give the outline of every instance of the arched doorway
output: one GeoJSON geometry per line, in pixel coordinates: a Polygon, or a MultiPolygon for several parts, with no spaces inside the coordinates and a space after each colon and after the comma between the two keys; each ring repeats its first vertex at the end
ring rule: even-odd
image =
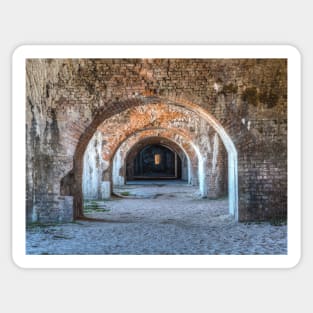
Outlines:
{"type": "Polygon", "coordinates": [[[183,134],[176,132],[169,132],[167,129],[158,129],[154,129],[142,130],[135,133],[126,138],[116,149],[112,158],[112,168],[111,177],[113,186],[121,186],[125,184],[126,180],[126,160],[132,155],[133,159],[138,150],[149,144],[161,144],[176,152],[181,160],[182,167],[181,172],[181,179],[194,186],[199,186],[199,175],[198,171],[200,155],[196,148],[189,139],[183,136],[183,134]]]}
{"type": "Polygon", "coordinates": [[[167,179],[181,179],[181,162],[180,158],[175,151],[171,150],[170,148],[160,144],[148,144],[139,151],[138,151],[133,159],[129,157],[126,161],[126,175],[127,181],[133,180],[144,179],[144,180],[151,179],[156,179],[160,180],[167,179]]]}
{"type": "MultiPolygon", "coordinates": [[[[140,101],[126,101],[122,104],[114,106],[114,109],[109,107],[104,110],[99,112],[96,116],[88,129],[81,138],[76,150],[74,161],[75,191],[74,194],[74,217],[76,218],[83,217],[82,175],[83,163],[83,155],[89,141],[99,125],[106,119],[124,110],[128,107],[130,108],[151,103],[166,103],[169,108],[181,108],[193,114],[206,121],[216,132],[221,139],[227,152],[228,168],[228,183],[229,205],[229,214],[233,215],[236,220],[238,220],[238,193],[237,152],[233,143],[230,137],[220,123],[205,110],[198,106],[182,99],[175,99],[175,101],[167,99],[154,97],[152,98],[146,97],[140,101]]],[[[201,180],[201,176],[204,172],[205,162],[205,158],[199,161],[199,180],[201,180]]],[[[157,122],[155,119],[151,123],[157,122]]]]}

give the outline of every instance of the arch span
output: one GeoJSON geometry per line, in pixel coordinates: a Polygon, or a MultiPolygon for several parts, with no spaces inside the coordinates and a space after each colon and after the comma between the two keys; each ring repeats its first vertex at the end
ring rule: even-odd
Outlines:
{"type": "Polygon", "coordinates": [[[199,150],[195,147],[191,141],[182,134],[178,132],[170,132],[165,129],[150,129],[148,130],[142,130],[135,133],[126,138],[119,146],[116,150],[112,159],[112,171],[111,176],[114,180],[114,178],[119,176],[121,166],[123,167],[122,172],[124,175],[121,179],[117,178],[113,184],[117,184],[121,183],[124,184],[125,171],[124,161],[127,157],[128,151],[135,145],[140,142],[145,140],[149,140],[149,138],[158,138],[158,140],[162,140],[162,138],[169,141],[176,146],[186,155],[188,163],[188,183],[195,185],[197,185],[199,181],[198,174],[198,163],[201,158],[199,150]]]}
{"type": "MultiPolygon", "coordinates": [[[[166,134],[167,130],[158,130],[150,131],[144,130],[142,131],[130,136],[123,142],[121,144],[114,155],[112,165],[112,180],[114,185],[123,185],[126,180],[126,163],[128,158],[129,160],[130,155],[135,153],[135,150],[148,144],[160,144],[176,152],[180,157],[183,161],[186,157],[187,165],[186,169],[187,173],[182,178],[187,178],[187,182],[191,184],[192,180],[196,181],[196,177],[193,177],[194,173],[193,169],[198,166],[198,158],[196,154],[189,145],[186,147],[187,143],[188,142],[184,141],[185,147],[184,147],[176,141],[173,140],[174,135],[172,136],[166,134]]],[[[176,134],[175,136],[183,140],[176,134]]]]}
{"type": "Polygon", "coordinates": [[[204,109],[195,104],[180,98],[165,99],[161,97],[141,97],[139,98],[133,99],[118,103],[112,104],[101,110],[97,113],[94,119],[80,139],[75,151],[74,162],[75,189],[74,196],[74,218],[83,217],[82,175],[83,163],[83,156],[87,145],[99,125],[106,119],[129,108],[145,104],[165,103],[170,106],[178,106],[195,113],[210,124],[220,137],[226,149],[228,157],[228,183],[229,205],[229,213],[234,216],[235,219],[238,220],[238,185],[237,162],[237,152],[232,140],[220,123],[204,109]]]}
{"type": "Polygon", "coordinates": [[[152,179],[181,179],[181,162],[184,157],[185,156],[178,152],[169,144],[158,142],[151,142],[147,141],[143,146],[142,142],[133,147],[130,152],[129,152],[125,161],[126,173],[126,181],[128,182],[139,179],[143,180],[152,179]]]}

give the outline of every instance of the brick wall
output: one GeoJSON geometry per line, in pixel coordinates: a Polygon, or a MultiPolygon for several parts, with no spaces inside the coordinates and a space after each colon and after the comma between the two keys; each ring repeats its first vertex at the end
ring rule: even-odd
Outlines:
{"type": "Polygon", "coordinates": [[[227,133],[235,145],[238,154],[239,220],[266,219],[287,214],[287,61],[279,59],[158,59],[126,59],[112,60],[90,59],[33,59],[26,62],[26,147],[27,157],[26,161],[27,215],[29,221],[33,220],[44,221],[69,219],[71,209],[71,202],[63,198],[73,196],[74,216],[81,215],[82,197],[82,178],[83,156],[89,141],[99,126],[107,119],[124,111],[138,106],[184,104],[202,108],[217,120],[227,133]],[[70,187],[61,187],[63,181],[72,182],[70,187]],[[62,195],[62,189],[67,191],[68,195],[62,195]]]}

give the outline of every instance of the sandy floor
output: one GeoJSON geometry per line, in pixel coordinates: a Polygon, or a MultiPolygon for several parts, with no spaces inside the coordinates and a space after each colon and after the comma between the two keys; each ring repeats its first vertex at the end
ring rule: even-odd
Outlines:
{"type": "Polygon", "coordinates": [[[28,254],[170,254],[287,254],[287,226],[274,226],[268,223],[236,223],[227,213],[228,199],[211,200],[198,198],[196,188],[185,185],[165,184],[153,185],[128,185],[121,189],[116,189],[115,193],[122,193],[125,198],[116,198],[106,201],[88,202],[89,208],[86,213],[88,217],[104,219],[106,221],[81,221],[59,225],[29,227],[27,231],[27,245],[26,250],[28,254]]]}

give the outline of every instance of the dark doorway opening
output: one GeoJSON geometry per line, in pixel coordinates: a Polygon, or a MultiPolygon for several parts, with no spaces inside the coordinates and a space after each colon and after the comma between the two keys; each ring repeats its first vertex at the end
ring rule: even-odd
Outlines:
{"type": "Polygon", "coordinates": [[[178,154],[167,147],[159,144],[149,144],[140,150],[133,159],[127,160],[127,167],[126,172],[128,181],[135,180],[139,180],[156,179],[160,180],[177,179],[181,179],[181,160],[178,154]]]}

